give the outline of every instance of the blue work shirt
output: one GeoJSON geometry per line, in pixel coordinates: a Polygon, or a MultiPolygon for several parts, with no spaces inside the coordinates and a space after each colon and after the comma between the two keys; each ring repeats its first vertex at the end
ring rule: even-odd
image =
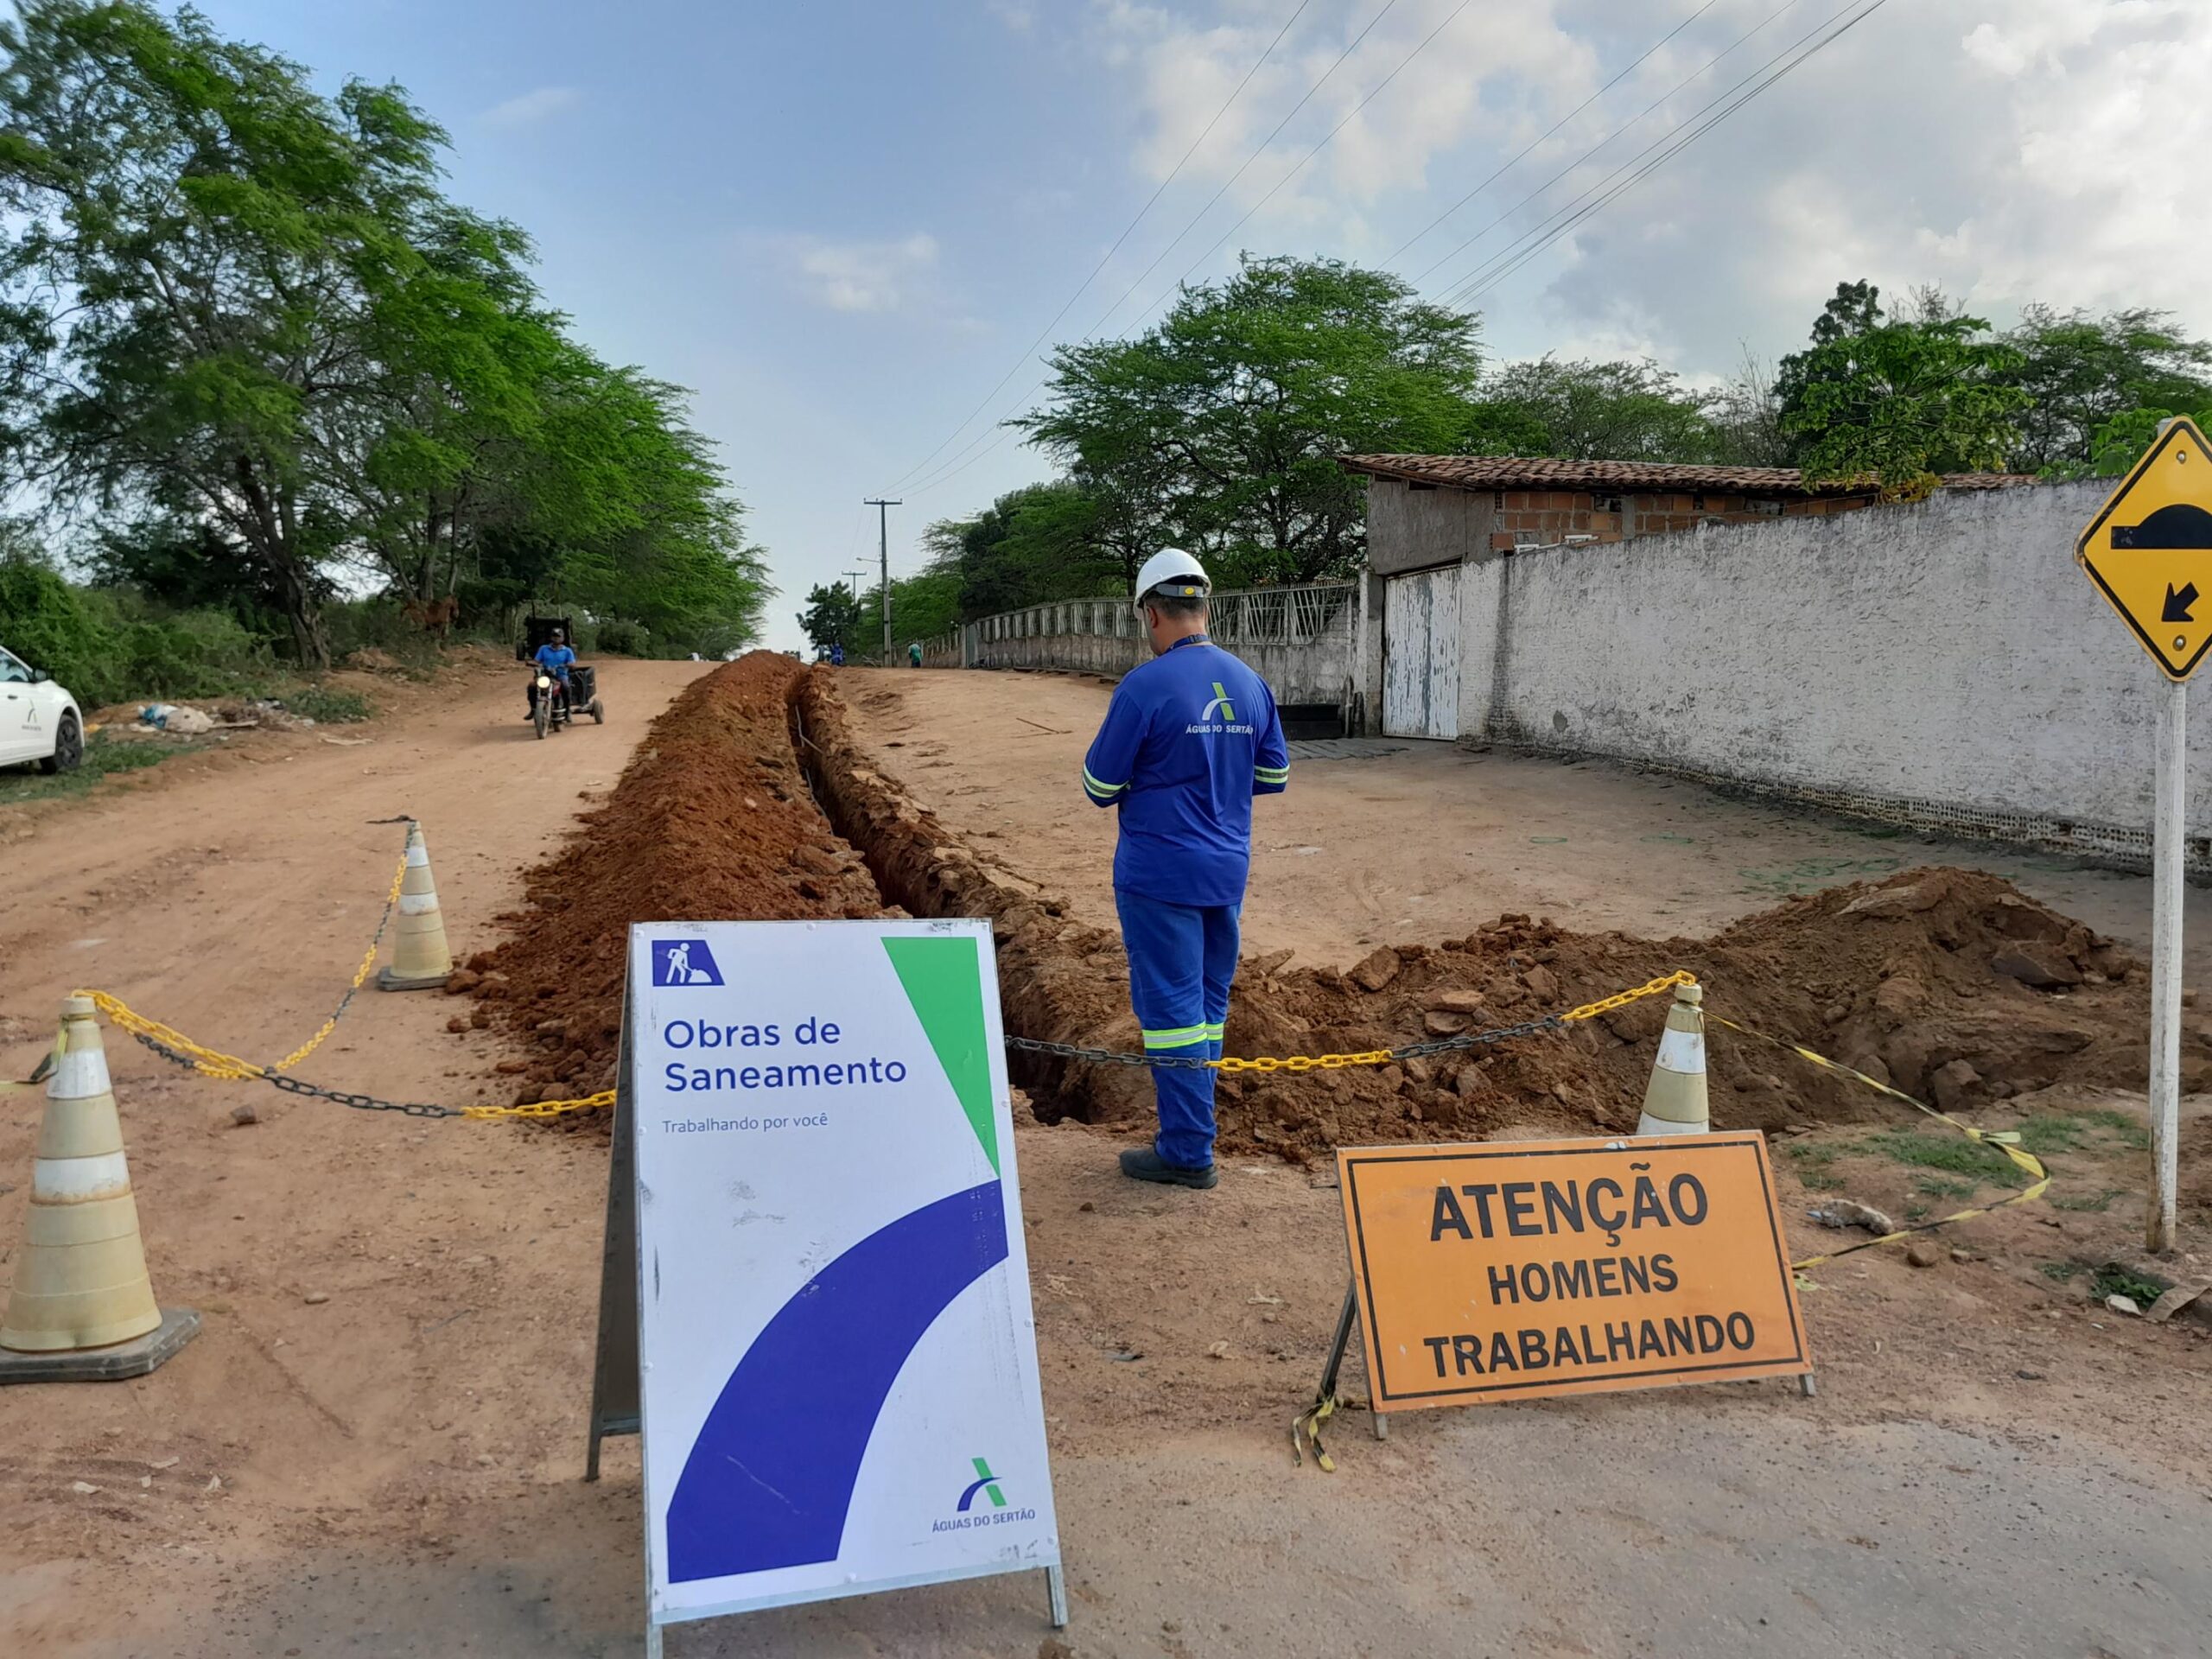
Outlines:
{"type": "Polygon", "coordinates": [[[556,645],[550,642],[540,646],[535,654],[535,662],[563,682],[567,682],[569,666],[577,661],[575,652],[564,645],[556,645]]]}
{"type": "Polygon", "coordinates": [[[1248,880],[1253,796],[1283,791],[1287,784],[1287,753],[1275,702],[1265,682],[1243,663],[1202,636],[1192,636],[1129,673],[1116,686],[1104,721],[1085,758],[1084,786],[1092,803],[1120,809],[1114,878],[1116,888],[1175,905],[1205,907],[1241,903],[1248,880]]]}

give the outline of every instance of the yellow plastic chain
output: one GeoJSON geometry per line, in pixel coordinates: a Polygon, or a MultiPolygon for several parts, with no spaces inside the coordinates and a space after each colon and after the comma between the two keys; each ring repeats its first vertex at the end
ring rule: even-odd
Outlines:
{"type": "MultiPolygon", "coordinates": [[[[1311,1057],[1254,1058],[1225,1057],[1210,1063],[1213,1068],[1224,1072],[1300,1072],[1391,1064],[1395,1052],[1387,1049],[1311,1057]]],[[[1580,1006],[1556,1017],[1561,1024],[1581,1021],[1682,985],[1696,985],[1696,976],[1685,970],[1679,970],[1603,1000],[1580,1006]]]]}

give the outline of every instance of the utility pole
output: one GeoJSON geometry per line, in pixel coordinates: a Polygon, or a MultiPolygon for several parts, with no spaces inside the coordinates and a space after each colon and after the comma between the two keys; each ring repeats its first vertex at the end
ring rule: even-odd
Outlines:
{"type": "Polygon", "coordinates": [[[903,505],[900,499],[868,499],[863,503],[879,507],[880,583],[882,623],[882,660],[887,666],[891,661],[893,645],[891,602],[887,564],[887,509],[889,505],[903,505]]]}

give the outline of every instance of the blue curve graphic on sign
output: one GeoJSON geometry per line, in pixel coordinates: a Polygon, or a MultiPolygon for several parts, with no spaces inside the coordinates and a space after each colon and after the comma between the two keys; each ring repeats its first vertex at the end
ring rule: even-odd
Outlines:
{"type": "Polygon", "coordinates": [[[771,1319],[734,1370],[694,1442],[666,1514],[670,1581],[684,1582],[836,1560],[859,1469],[887,1396],[915,1345],[948,1305],[1009,1253],[1001,1185],[992,1180],[918,1209],[856,1243],[798,1290],[771,1319]]]}

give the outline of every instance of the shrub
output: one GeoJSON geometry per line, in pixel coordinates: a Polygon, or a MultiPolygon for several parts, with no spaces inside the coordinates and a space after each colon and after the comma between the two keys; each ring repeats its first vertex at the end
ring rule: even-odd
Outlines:
{"type": "Polygon", "coordinates": [[[315,720],[319,723],[348,723],[368,719],[372,711],[366,698],[357,693],[332,688],[321,684],[309,684],[282,694],[282,701],[288,713],[315,720]]]}
{"type": "Polygon", "coordinates": [[[648,656],[652,649],[652,635],[642,624],[619,619],[610,619],[596,622],[594,650],[601,653],[638,657],[648,656]]]}
{"type": "Polygon", "coordinates": [[[34,668],[48,672],[87,706],[116,700],[125,694],[113,636],[78,592],[50,569],[25,557],[0,561],[0,643],[34,668]]]}

